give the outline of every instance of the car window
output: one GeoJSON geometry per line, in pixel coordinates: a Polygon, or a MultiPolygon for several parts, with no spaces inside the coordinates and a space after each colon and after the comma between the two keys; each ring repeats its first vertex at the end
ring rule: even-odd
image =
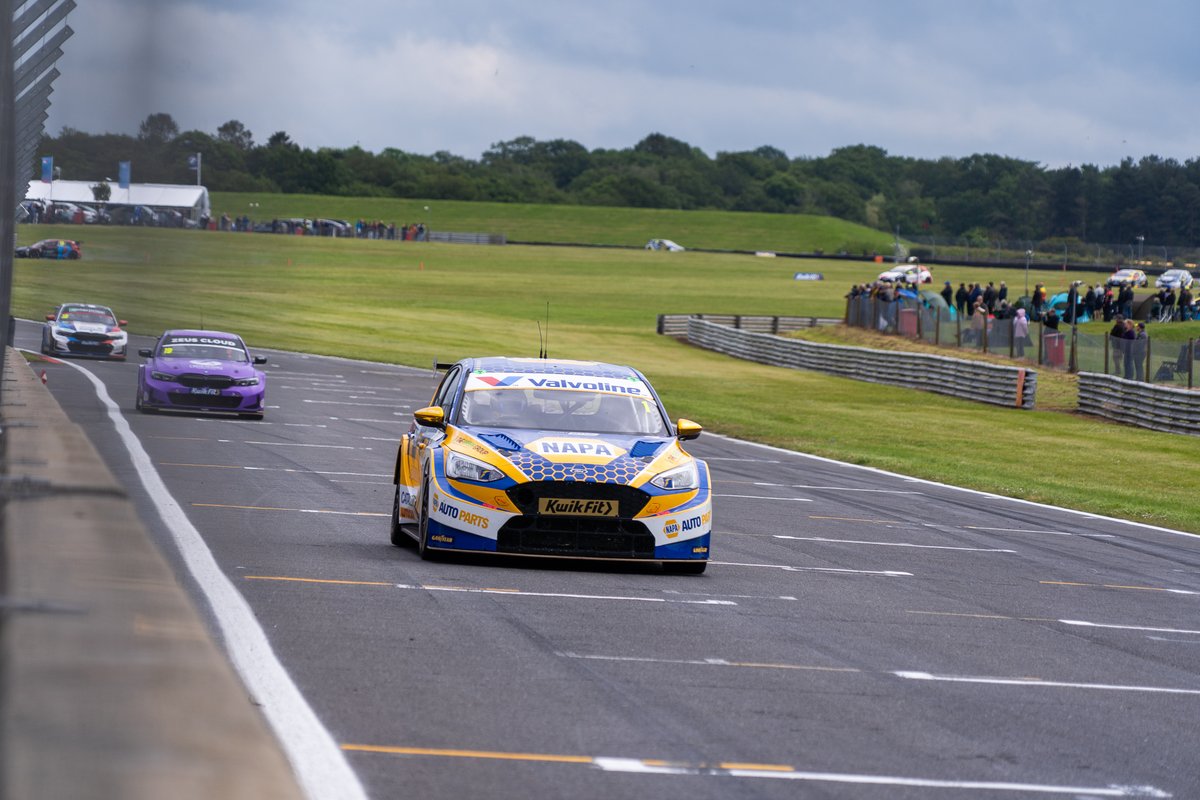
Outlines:
{"type": "Polygon", "coordinates": [[[448,371],[434,395],[431,405],[435,406],[439,406],[448,411],[448,406],[453,398],[453,390],[462,372],[461,366],[456,365],[448,371]]]}

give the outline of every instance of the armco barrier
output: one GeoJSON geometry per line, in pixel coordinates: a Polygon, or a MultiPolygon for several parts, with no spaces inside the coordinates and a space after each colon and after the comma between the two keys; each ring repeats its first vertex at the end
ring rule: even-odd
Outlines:
{"type": "Polygon", "coordinates": [[[657,331],[660,335],[677,336],[686,336],[688,320],[693,318],[702,319],[737,329],[765,333],[779,333],[824,325],[840,324],[843,320],[836,318],[828,318],[793,316],[742,315],[720,314],[660,314],[658,318],[657,331]]]}
{"type": "Polygon", "coordinates": [[[1169,433],[1200,435],[1200,393],[1183,389],[1140,382],[1113,376],[1094,373],[1079,373],[1079,387],[1078,406],[1080,411],[1120,422],[1169,433]]]}
{"type": "Polygon", "coordinates": [[[706,319],[690,318],[687,324],[687,340],[694,345],[740,358],[776,366],[813,370],[849,378],[933,392],[970,400],[1031,410],[1035,406],[1037,371],[934,355],[879,350],[811,342],[734,329],[706,319]]]}

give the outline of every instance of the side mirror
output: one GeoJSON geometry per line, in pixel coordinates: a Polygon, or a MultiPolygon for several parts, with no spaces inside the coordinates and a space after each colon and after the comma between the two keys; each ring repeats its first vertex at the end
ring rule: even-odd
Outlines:
{"type": "Polygon", "coordinates": [[[266,364],[268,360],[267,356],[255,355],[252,359],[253,364],[258,365],[266,364]]]}
{"type": "Polygon", "coordinates": [[[124,327],[128,325],[128,324],[127,320],[121,319],[118,320],[118,325],[122,327],[124,327]]]}
{"type": "Polygon", "coordinates": [[[429,427],[444,429],[445,425],[445,419],[444,410],[438,406],[430,406],[414,411],[414,417],[418,424],[429,427]]]}
{"type": "Polygon", "coordinates": [[[703,430],[702,426],[695,422],[681,417],[676,424],[677,438],[681,440],[692,440],[698,438],[703,430]]]}
{"type": "Polygon", "coordinates": [[[46,321],[55,321],[56,317],[56,315],[52,313],[48,314],[46,314],[45,317],[46,321]]]}
{"type": "Polygon", "coordinates": [[[153,348],[142,348],[138,350],[139,356],[146,358],[153,357],[153,348]]]}

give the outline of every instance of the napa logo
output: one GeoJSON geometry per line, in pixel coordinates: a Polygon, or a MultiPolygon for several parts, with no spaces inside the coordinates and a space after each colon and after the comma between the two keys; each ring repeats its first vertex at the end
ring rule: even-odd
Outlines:
{"type": "Polygon", "coordinates": [[[526,448],[536,454],[552,462],[597,465],[604,465],[625,454],[626,450],[612,443],[596,438],[556,437],[542,437],[529,443],[526,448]]]}
{"type": "Polygon", "coordinates": [[[663,530],[667,538],[673,538],[677,537],[680,531],[680,525],[678,521],[672,518],[665,521],[663,530]]]}

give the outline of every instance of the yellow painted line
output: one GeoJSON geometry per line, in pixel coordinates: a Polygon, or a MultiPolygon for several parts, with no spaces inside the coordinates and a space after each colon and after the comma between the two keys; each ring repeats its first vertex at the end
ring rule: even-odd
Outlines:
{"type": "Polygon", "coordinates": [[[886,524],[904,524],[899,520],[873,519],[853,518],[827,516],[809,515],[809,519],[824,520],[847,521],[886,524]]]}
{"type": "MultiPolygon", "coordinates": [[[[1179,593],[1184,590],[1176,590],[1160,587],[1143,586],[1108,584],[1100,584],[1057,581],[1039,581],[1039,583],[1046,585],[1093,587],[1113,589],[1179,593]]],[[[1188,594],[1193,594],[1194,592],[1187,591],[1188,594]]]]}
{"type": "Polygon", "coordinates": [[[199,464],[178,462],[159,462],[160,466],[170,466],[183,467],[204,468],[231,469],[244,469],[244,467],[236,465],[199,464]]]}
{"type": "Polygon", "coordinates": [[[718,769],[735,770],[770,771],[783,772],[795,772],[795,767],[787,765],[750,763],[730,762],[722,762],[718,764],[718,769]]]}
{"type": "Polygon", "coordinates": [[[728,666],[732,667],[766,669],[795,670],[854,673],[860,673],[862,670],[855,668],[843,668],[775,663],[741,662],[728,662],[728,666]]]}
{"type": "Polygon", "coordinates": [[[379,517],[386,517],[390,514],[379,512],[363,512],[341,511],[322,509],[310,509],[275,507],[264,507],[244,505],[205,503],[192,503],[192,507],[211,508],[219,508],[243,510],[271,511],[322,514],[328,514],[352,516],[379,517]]]}
{"type": "Polygon", "coordinates": [[[585,756],[505,752],[493,751],[384,746],[353,744],[342,744],[341,749],[345,751],[406,755],[417,755],[464,758],[555,763],[590,764],[595,760],[591,757],[585,756]]]}
{"type": "Polygon", "coordinates": [[[391,587],[395,586],[395,583],[385,582],[341,580],[275,576],[248,575],[243,578],[249,580],[277,581],[307,583],[349,585],[384,586],[391,587]]]}
{"type": "Polygon", "coordinates": [[[906,610],[906,613],[920,615],[956,617],[987,619],[1041,622],[1058,622],[1059,620],[1055,618],[1021,617],[1000,615],[979,614],[912,610],[911,610],[906,610]]]}

